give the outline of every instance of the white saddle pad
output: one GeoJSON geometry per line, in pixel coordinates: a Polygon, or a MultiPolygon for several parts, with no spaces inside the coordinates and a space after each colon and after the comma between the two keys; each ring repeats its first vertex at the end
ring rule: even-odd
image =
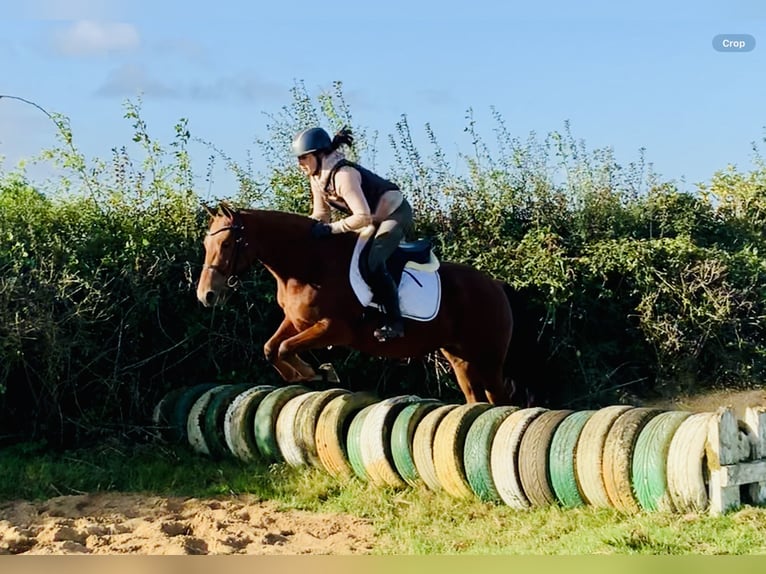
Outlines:
{"type": "MultiPolygon", "coordinates": [[[[439,312],[441,297],[441,288],[440,277],[437,271],[438,267],[438,261],[432,254],[432,261],[425,266],[410,262],[406,264],[402,275],[398,290],[401,312],[404,317],[424,322],[432,320],[439,312]]],[[[359,270],[359,258],[363,248],[372,235],[374,227],[369,227],[360,232],[351,261],[349,273],[349,279],[353,290],[359,301],[363,306],[382,310],[382,305],[372,302],[373,294],[369,286],[364,280],[359,270]]]]}

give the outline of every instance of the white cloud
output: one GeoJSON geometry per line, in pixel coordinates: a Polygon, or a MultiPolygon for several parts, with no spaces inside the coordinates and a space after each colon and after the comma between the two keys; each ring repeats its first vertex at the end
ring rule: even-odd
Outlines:
{"type": "Polygon", "coordinates": [[[140,44],[140,37],[136,28],[131,24],[120,22],[100,22],[92,20],[80,20],[70,24],[67,28],[59,31],[54,38],[54,45],[57,51],[68,56],[82,56],[99,55],[112,52],[136,50],[140,44]]]}

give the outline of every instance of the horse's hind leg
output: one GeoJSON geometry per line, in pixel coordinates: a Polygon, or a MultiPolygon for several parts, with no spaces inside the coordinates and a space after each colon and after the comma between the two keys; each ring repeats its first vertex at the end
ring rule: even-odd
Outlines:
{"type": "Polygon", "coordinates": [[[475,364],[445,349],[441,349],[442,354],[447,358],[451,365],[461,390],[465,397],[467,403],[482,402],[489,402],[485,390],[484,382],[480,373],[477,372],[477,368],[475,364]]]}
{"type": "Polygon", "coordinates": [[[446,357],[452,366],[459,385],[468,403],[479,402],[488,402],[494,405],[505,405],[510,403],[510,397],[503,383],[502,370],[502,363],[495,365],[486,360],[468,360],[446,349],[441,349],[442,354],[446,357]]]}

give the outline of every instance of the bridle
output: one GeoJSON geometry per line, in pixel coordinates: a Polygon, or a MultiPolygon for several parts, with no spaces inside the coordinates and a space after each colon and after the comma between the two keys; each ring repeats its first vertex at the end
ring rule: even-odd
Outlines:
{"type": "Polygon", "coordinates": [[[213,232],[208,232],[207,236],[213,236],[225,231],[229,231],[233,233],[234,237],[234,250],[231,262],[231,272],[228,276],[216,265],[203,264],[203,271],[208,269],[226,278],[226,283],[229,288],[235,288],[239,285],[240,280],[236,273],[238,260],[241,246],[247,248],[248,244],[245,242],[244,231],[244,226],[241,222],[237,212],[233,212],[232,217],[232,224],[221,228],[213,232]]]}

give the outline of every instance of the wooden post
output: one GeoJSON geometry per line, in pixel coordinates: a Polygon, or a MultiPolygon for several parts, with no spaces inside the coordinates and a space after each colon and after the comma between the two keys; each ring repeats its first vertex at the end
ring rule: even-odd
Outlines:
{"type": "MultiPolygon", "coordinates": [[[[744,422],[750,434],[750,437],[753,442],[752,446],[753,458],[757,460],[766,459],[766,407],[749,407],[746,409],[744,422]]],[[[766,475],[763,480],[750,484],[748,488],[750,496],[754,504],[762,505],[766,504],[766,475]]]]}
{"type": "Polygon", "coordinates": [[[740,496],[739,485],[731,483],[727,466],[739,463],[740,450],[738,444],[738,424],[732,408],[722,407],[717,410],[715,417],[711,418],[706,449],[707,461],[709,473],[709,491],[710,513],[715,514],[721,514],[740,505],[740,496]]]}

